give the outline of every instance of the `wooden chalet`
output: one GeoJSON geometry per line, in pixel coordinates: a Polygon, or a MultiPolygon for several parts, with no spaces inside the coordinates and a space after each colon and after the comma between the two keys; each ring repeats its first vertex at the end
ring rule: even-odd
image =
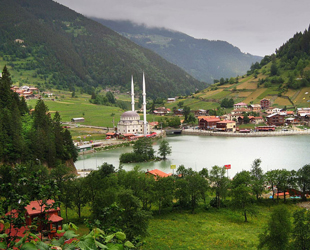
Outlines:
{"type": "MultiPolygon", "coordinates": [[[[13,224],[11,228],[5,230],[7,234],[16,236],[23,237],[28,230],[29,232],[29,225],[37,225],[37,229],[36,229],[38,233],[42,231],[44,235],[45,234],[51,239],[55,237],[57,233],[57,230],[62,230],[62,223],[63,219],[60,215],[60,207],[54,207],[55,201],[53,200],[48,200],[44,203],[42,200],[32,201],[31,200],[30,204],[25,207],[25,211],[22,212],[25,213],[25,224],[23,227],[15,228],[13,224]]],[[[10,216],[17,218],[20,211],[16,210],[12,210],[5,215],[10,216]]],[[[1,223],[0,225],[0,232],[1,230],[1,223]]]]}
{"type": "Polygon", "coordinates": [[[285,115],[280,113],[276,113],[272,114],[266,117],[267,119],[267,124],[271,126],[273,125],[278,126],[283,126],[285,122],[285,115]]]}
{"type": "Polygon", "coordinates": [[[216,128],[217,121],[218,122],[220,122],[220,118],[219,118],[215,116],[200,116],[198,117],[199,125],[198,123],[199,129],[207,130],[205,129],[212,129],[216,128]]]}

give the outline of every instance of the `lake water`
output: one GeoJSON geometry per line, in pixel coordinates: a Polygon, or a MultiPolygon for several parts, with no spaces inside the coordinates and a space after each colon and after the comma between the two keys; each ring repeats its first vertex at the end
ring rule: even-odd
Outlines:
{"type": "MultiPolygon", "coordinates": [[[[229,177],[233,177],[237,172],[244,170],[250,170],[252,164],[255,159],[260,158],[262,162],[261,166],[264,172],[274,169],[278,169],[297,170],[306,164],[310,164],[310,135],[303,135],[276,137],[249,137],[245,138],[237,137],[194,136],[186,135],[178,135],[174,136],[169,136],[166,138],[172,148],[172,153],[166,161],[146,163],[124,164],[124,169],[130,170],[136,165],[141,166],[143,170],[151,170],[156,168],[168,173],[173,173],[169,165],[174,165],[178,166],[183,164],[187,168],[191,168],[198,171],[204,168],[211,169],[213,165],[223,166],[227,164],[231,164],[231,170],[228,171],[229,177]]],[[[112,164],[117,168],[119,167],[119,158],[120,154],[133,151],[131,147],[117,149],[79,156],[79,160],[75,163],[76,169],[82,169],[89,168],[94,169],[105,162],[112,164]]],[[[159,141],[153,145],[156,152],[159,146],[159,141]]]]}

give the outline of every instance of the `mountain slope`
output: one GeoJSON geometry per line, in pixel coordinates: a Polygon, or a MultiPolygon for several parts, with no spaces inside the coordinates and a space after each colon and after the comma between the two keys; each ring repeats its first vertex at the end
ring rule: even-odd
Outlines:
{"type": "MultiPolygon", "coordinates": [[[[232,81],[220,82],[209,87],[197,93],[182,101],[192,109],[216,109],[218,116],[224,112],[220,108],[220,103],[224,98],[233,99],[235,103],[243,101],[248,104],[259,104],[261,99],[265,98],[270,99],[273,107],[294,109],[301,107],[310,107],[310,27],[302,33],[300,32],[297,33],[277,50],[276,53],[269,56],[265,56],[260,63],[256,63],[251,66],[246,75],[232,81]]],[[[176,102],[166,106],[169,108],[176,106],[176,102]]]]}
{"type": "Polygon", "coordinates": [[[125,91],[130,89],[130,77],[133,73],[135,81],[141,90],[142,74],[143,70],[146,75],[147,95],[153,97],[165,97],[183,94],[188,94],[208,85],[198,81],[184,71],[152,52],[139,46],[106,27],[79,14],[51,0],[1,0],[0,17],[0,65],[9,64],[13,77],[20,79],[20,84],[29,83],[29,77],[35,80],[36,85],[43,88],[55,86],[59,89],[68,89],[73,90],[77,86],[90,94],[96,87],[116,86],[125,91]],[[26,79],[21,76],[27,75],[26,79]]]}
{"type": "Polygon", "coordinates": [[[128,21],[115,21],[96,18],[91,18],[94,20],[114,30],[142,46],[152,50],[160,55],[167,60],[177,65],[193,76],[197,79],[211,83],[216,79],[234,77],[238,75],[243,75],[250,67],[252,63],[259,62],[262,58],[258,56],[254,56],[250,54],[245,54],[240,51],[240,49],[224,41],[211,41],[204,39],[196,39],[187,35],[182,33],[161,28],[149,28],[143,25],[138,25],[128,21]]]}

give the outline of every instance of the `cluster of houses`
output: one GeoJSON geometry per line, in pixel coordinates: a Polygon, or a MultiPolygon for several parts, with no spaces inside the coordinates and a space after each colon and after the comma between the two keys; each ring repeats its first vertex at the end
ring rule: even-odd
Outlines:
{"type": "MultiPolygon", "coordinates": [[[[266,124],[270,128],[274,126],[297,125],[299,124],[304,125],[309,125],[310,108],[299,108],[295,111],[297,112],[284,110],[277,108],[271,107],[271,103],[270,99],[263,98],[260,102],[260,104],[251,104],[249,105],[243,102],[238,103],[234,105],[234,109],[228,114],[221,116],[210,116],[208,110],[199,109],[191,111],[198,119],[198,128],[204,130],[224,131],[229,132],[236,132],[238,124],[250,123],[255,125],[262,124],[266,124]],[[254,115],[247,115],[245,119],[245,114],[256,114],[254,115]]],[[[164,107],[160,107],[154,110],[154,114],[163,115],[171,113],[171,110],[164,107]]],[[[173,111],[174,115],[181,116],[183,115],[183,109],[174,109],[173,111]]],[[[267,129],[270,130],[275,130],[273,129],[267,129]]]]}
{"type": "Polygon", "coordinates": [[[49,97],[53,97],[53,93],[49,92],[40,92],[38,88],[29,86],[23,86],[19,87],[17,86],[13,86],[12,85],[11,90],[15,92],[20,96],[18,97],[23,97],[26,99],[37,99],[41,98],[42,95],[49,97]]]}

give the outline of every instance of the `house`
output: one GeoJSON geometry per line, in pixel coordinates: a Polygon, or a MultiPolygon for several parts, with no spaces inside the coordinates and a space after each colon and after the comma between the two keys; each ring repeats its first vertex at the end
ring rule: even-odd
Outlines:
{"type": "Polygon", "coordinates": [[[254,124],[258,124],[263,123],[265,122],[263,117],[257,117],[249,116],[250,122],[250,123],[254,124]]]}
{"type": "Polygon", "coordinates": [[[234,109],[247,108],[247,104],[243,102],[239,102],[241,103],[234,104],[234,109]]]}
{"type": "Polygon", "coordinates": [[[58,207],[54,208],[55,201],[53,200],[48,200],[44,203],[41,199],[36,201],[31,201],[30,204],[25,207],[26,211],[26,225],[32,225],[32,223],[36,220],[37,220],[38,226],[38,231],[44,230],[48,230],[49,232],[49,238],[53,238],[57,232],[57,230],[61,230],[62,228],[62,223],[63,219],[60,215],[60,208],[58,207]],[[48,221],[47,225],[45,225],[40,221],[42,220],[46,220],[48,221]]]}
{"type": "Polygon", "coordinates": [[[205,116],[207,114],[207,110],[199,109],[200,110],[195,110],[193,111],[195,116],[196,117],[201,116],[205,116]]]}
{"type": "Polygon", "coordinates": [[[297,108],[297,115],[301,120],[305,120],[305,117],[307,120],[309,116],[310,118],[310,108],[297,108]]]}
{"type": "Polygon", "coordinates": [[[280,113],[281,111],[281,109],[279,108],[273,108],[272,111],[272,113],[280,113]]]}
{"type": "Polygon", "coordinates": [[[108,132],[107,134],[106,132],[106,139],[116,138],[117,134],[116,136],[116,133],[112,132],[108,132]]]}
{"type": "Polygon", "coordinates": [[[154,114],[163,115],[170,113],[170,109],[163,107],[158,107],[160,108],[156,108],[153,112],[154,114]]]}
{"type": "Polygon", "coordinates": [[[212,129],[216,128],[216,123],[220,121],[220,118],[219,118],[215,116],[200,116],[202,117],[198,117],[198,123],[199,129],[212,129]]]}
{"type": "Polygon", "coordinates": [[[230,132],[235,132],[236,130],[236,123],[235,121],[225,120],[226,121],[221,121],[216,123],[216,129],[217,131],[230,132]]]}
{"type": "Polygon", "coordinates": [[[183,109],[175,109],[174,112],[174,114],[178,116],[182,116],[183,114],[183,109]]]}
{"type": "MultiPolygon", "coordinates": [[[[18,236],[23,237],[25,232],[29,231],[28,228],[31,225],[37,225],[37,232],[46,232],[49,238],[51,239],[55,237],[57,233],[57,230],[62,230],[62,223],[63,219],[60,215],[60,208],[55,206],[55,201],[50,199],[44,202],[41,200],[32,201],[25,207],[25,211],[23,211],[25,214],[25,225],[20,228],[15,228],[13,224],[13,230],[7,229],[6,233],[13,235],[18,234],[18,236]]],[[[20,211],[12,210],[5,215],[11,216],[17,218],[20,211]]]]}
{"type": "Polygon", "coordinates": [[[267,115],[273,114],[274,107],[273,109],[273,107],[269,107],[265,109],[265,113],[269,114],[267,115]]]}
{"type": "Polygon", "coordinates": [[[261,109],[265,109],[269,108],[271,104],[270,99],[267,99],[265,98],[260,101],[261,109]]]}
{"type": "Polygon", "coordinates": [[[159,178],[158,177],[162,178],[167,177],[172,175],[170,174],[168,174],[160,170],[156,169],[152,170],[151,171],[147,170],[146,174],[152,176],[154,176],[155,179],[159,178]]]}
{"type": "Polygon", "coordinates": [[[249,106],[252,112],[260,112],[261,110],[261,105],[259,104],[252,104],[249,106]]]}
{"type": "Polygon", "coordinates": [[[285,115],[281,113],[276,113],[272,114],[266,117],[267,119],[267,124],[271,126],[273,125],[278,126],[283,126],[285,122],[285,115]]]}
{"type": "Polygon", "coordinates": [[[176,98],[167,98],[167,103],[171,103],[176,101],[176,98]]]}

